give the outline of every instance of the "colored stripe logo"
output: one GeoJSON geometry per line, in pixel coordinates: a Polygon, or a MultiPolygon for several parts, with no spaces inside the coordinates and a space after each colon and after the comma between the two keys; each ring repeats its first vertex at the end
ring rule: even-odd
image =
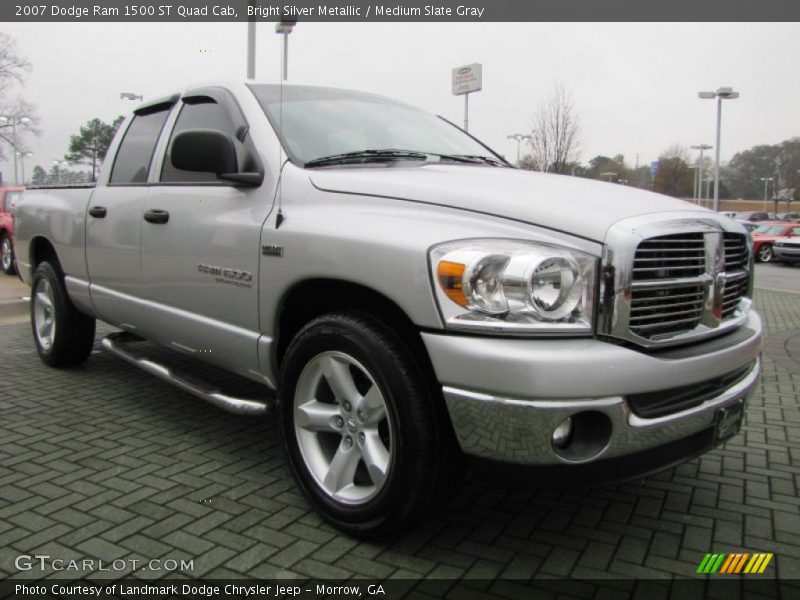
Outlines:
{"type": "Polygon", "coordinates": [[[774,556],[773,553],[707,553],[701,562],[696,572],[700,574],[760,574],[764,572],[774,556]]]}

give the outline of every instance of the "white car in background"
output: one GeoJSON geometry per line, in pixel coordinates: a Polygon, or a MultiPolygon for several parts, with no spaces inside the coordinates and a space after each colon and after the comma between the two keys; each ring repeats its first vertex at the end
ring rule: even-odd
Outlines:
{"type": "Polygon", "coordinates": [[[800,237],[781,237],[776,240],[773,245],[773,249],[776,259],[784,264],[792,265],[800,260],[800,237]]]}

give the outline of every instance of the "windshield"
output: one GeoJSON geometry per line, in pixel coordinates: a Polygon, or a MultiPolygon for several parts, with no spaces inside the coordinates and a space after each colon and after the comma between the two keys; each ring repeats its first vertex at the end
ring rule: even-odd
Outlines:
{"type": "Polygon", "coordinates": [[[766,225],[762,225],[753,231],[754,234],[769,235],[780,235],[784,231],[785,227],[783,226],[766,225]]]}
{"type": "Polygon", "coordinates": [[[382,150],[389,149],[435,155],[486,156],[497,158],[495,153],[454,126],[436,116],[402,103],[375,95],[345,90],[307,86],[284,86],[282,117],[280,107],[281,87],[273,84],[251,84],[250,87],[278,135],[292,162],[302,165],[321,158],[368,150],[382,150]]]}

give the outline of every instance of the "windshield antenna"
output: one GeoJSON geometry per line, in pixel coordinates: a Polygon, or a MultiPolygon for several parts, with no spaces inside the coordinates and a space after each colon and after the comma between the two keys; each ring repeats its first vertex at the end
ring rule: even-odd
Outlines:
{"type": "MultiPolygon", "coordinates": [[[[297,20],[283,20],[276,23],[275,32],[283,35],[283,41],[281,53],[281,75],[279,87],[279,127],[280,137],[283,138],[283,94],[284,90],[283,86],[288,74],[288,35],[292,30],[297,20]]],[[[282,145],[279,141],[279,154],[280,176],[278,184],[278,205],[276,217],[275,228],[277,230],[285,220],[282,210],[282,184],[283,150],[282,145]]]]}
{"type": "MultiPolygon", "coordinates": [[[[279,140],[279,172],[280,174],[278,184],[278,205],[275,226],[276,231],[280,227],[284,220],[284,217],[282,211],[282,192],[283,150],[282,145],[279,140]]],[[[283,112],[283,77],[281,77],[279,91],[279,122],[280,138],[283,138],[283,124],[282,120],[283,112]]]]}

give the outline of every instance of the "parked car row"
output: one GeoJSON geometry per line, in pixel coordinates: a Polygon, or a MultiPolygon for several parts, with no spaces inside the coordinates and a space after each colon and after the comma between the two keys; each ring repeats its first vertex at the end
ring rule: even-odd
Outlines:
{"type": "Polygon", "coordinates": [[[800,223],[788,223],[777,221],[763,223],[752,232],[753,246],[753,253],[757,261],[762,262],[771,262],[777,259],[781,261],[786,254],[784,248],[790,248],[792,244],[786,245],[785,241],[792,241],[800,244],[800,223]],[[780,241],[781,254],[779,255],[777,250],[779,246],[780,241]]]}

